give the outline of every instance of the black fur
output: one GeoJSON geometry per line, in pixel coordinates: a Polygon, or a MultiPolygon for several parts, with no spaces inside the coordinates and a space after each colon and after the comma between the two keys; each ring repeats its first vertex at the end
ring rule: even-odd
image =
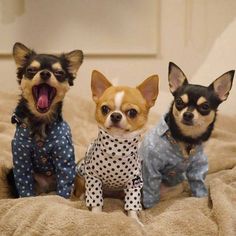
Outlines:
{"type": "Polygon", "coordinates": [[[75,76],[68,71],[69,63],[64,54],[58,57],[53,55],[45,54],[37,54],[33,51],[32,51],[28,53],[25,58],[25,62],[22,66],[17,69],[17,73],[18,83],[20,84],[22,79],[25,74],[27,79],[32,79],[32,77],[28,75],[27,74],[27,68],[30,64],[31,62],[35,60],[39,62],[40,63],[40,67],[39,70],[48,69],[49,71],[53,71],[52,67],[51,67],[53,63],[59,62],[61,65],[65,73],[65,74],[62,79],[55,75],[58,81],[62,82],[66,80],[67,80],[70,86],[74,85],[73,84],[73,80],[75,79],[75,76]]]}
{"type": "MultiPolygon", "coordinates": [[[[45,125],[45,121],[43,120],[38,119],[30,110],[28,107],[27,102],[23,97],[21,97],[15,110],[15,114],[19,121],[20,122],[26,118],[28,119],[28,122],[30,125],[29,129],[30,128],[32,132],[32,136],[34,136],[38,134],[39,134],[40,137],[40,133],[42,125],[45,125]]],[[[55,121],[56,120],[61,121],[63,120],[62,113],[62,108],[63,102],[59,102],[51,118],[51,122],[55,121]]],[[[47,132],[47,125],[51,124],[49,123],[46,124],[46,129],[45,129],[47,132]]]]}
{"type": "Polygon", "coordinates": [[[215,113],[215,117],[212,123],[211,123],[203,134],[196,138],[189,137],[184,135],[176,123],[175,119],[173,115],[172,110],[173,105],[172,103],[170,111],[166,114],[165,120],[169,127],[170,131],[172,135],[175,140],[183,142],[188,144],[197,145],[201,144],[203,142],[208,140],[209,139],[214,128],[214,124],[216,119],[216,115],[215,113]]]}
{"type": "MultiPolygon", "coordinates": [[[[166,121],[170,129],[170,131],[174,139],[178,141],[184,142],[185,144],[196,145],[206,141],[210,138],[213,130],[217,115],[217,109],[223,100],[220,99],[214,89],[214,82],[218,80],[223,78],[225,79],[225,75],[230,76],[226,78],[226,79],[230,78],[231,81],[229,90],[226,97],[227,97],[232,85],[234,75],[234,71],[230,71],[224,74],[214,81],[211,85],[207,87],[199,85],[189,84],[187,79],[185,75],[181,69],[176,65],[170,61],[169,68],[169,83],[175,84],[175,90],[172,86],[172,93],[174,97],[174,100],[171,105],[170,109],[165,118],[166,121]],[[195,138],[185,135],[178,126],[174,116],[173,111],[174,106],[179,111],[186,109],[186,112],[191,112],[195,110],[202,116],[208,116],[213,110],[214,114],[212,121],[208,126],[205,131],[195,138]],[[200,97],[204,97],[207,101],[204,103],[207,107],[207,109],[203,109],[202,105],[196,105],[200,97]],[[186,94],[188,96],[188,100],[187,104],[182,101],[181,96],[186,94]],[[176,69],[172,75],[172,68],[176,69]]],[[[226,81],[229,83],[229,80],[226,81]]]]}
{"type": "MultiPolygon", "coordinates": [[[[71,52],[67,54],[62,54],[58,56],[46,54],[39,54],[20,43],[16,43],[13,48],[13,55],[17,65],[17,80],[20,85],[22,80],[22,79],[31,80],[33,79],[36,73],[45,70],[49,71],[54,74],[55,78],[61,83],[67,81],[70,86],[72,86],[76,75],[76,72],[82,63],[83,59],[83,52],[78,50],[71,52]],[[63,70],[55,70],[52,65],[56,63],[59,63],[62,69],[63,70]],[[34,68],[30,66],[33,61],[37,61],[39,64],[39,68],[34,68]],[[69,61],[74,55],[78,55],[77,60],[69,61]]],[[[20,97],[11,120],[12,124],[20,124],[26,121],[28,127],[31,131],[32,137],[38,139],[44,139],[47,134],[48,130],[48,126],[55,121],[62,121],[62,109],[63,101],[59,101],[53,108],[53,112],[50,114],[49,118],[43,119],[39,116],[35,115],[30,109],[28,105],[28,101],[21,94],[20,97]]],[[[8,182],[11,187],[12,196],[19,197],[15,183],[13,169],[11,169],[7,176],[8,182]]]]}
{"type": "Polygon", "coordinates": [[[172,135],[174,139],[190,144],[196,145],[208,140],[213,130],[217,114],[217,108],[221,102],[212,89],[210,88],[198,85],[197,85],[188,84],[184,85],[178,89],[173,93],[174,99],[172,103],[169,111],[165,118],[167,123],[169,126],[172,135]],[[208,115],[210,111],[214,111],[215,115],[214,118],[204,133],[203,133],[198,137],[194,138],[186,136],[182,133],[180,129],[176,123],[175,118],[173,115],[173,106],[175,106],[175,100],[185,94],[187,94],[189,99],[187,106],[189,110],[197,109],[200,114],[204,115],[208,115]],[[205,114],[202,113],[199,109],[197,105],[197,101],[201,96],[205,97],[210,107],[209,111],[205,114]]]}
{"type": "Polygon", "coordinates": [[[13,167],[12,170],[11,168],[7,175],[7,180],[10,187],[10,191],[12,196],[16,198],[20,197],[19,196],[15,183],[14,175],[13,171],[13,167]]]}

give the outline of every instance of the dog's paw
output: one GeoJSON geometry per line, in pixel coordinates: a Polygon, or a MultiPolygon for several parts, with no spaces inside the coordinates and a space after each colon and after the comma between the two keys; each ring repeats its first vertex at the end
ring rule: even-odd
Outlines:
{"type": "Polygon", "coordinates": [[[133,210],[129,211],[128,212],[128,216],[132,218],[142,227],[144,227],[144,226],[140,220],[139,219],[136,211],[131,211],[133,210]]]}

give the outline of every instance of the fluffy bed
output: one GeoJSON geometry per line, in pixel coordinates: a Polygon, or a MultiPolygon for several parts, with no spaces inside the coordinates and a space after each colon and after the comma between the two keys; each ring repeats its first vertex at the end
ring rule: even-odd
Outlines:
{"type": "MultiPolygon", "coordinates": [[[[163,197],[160,203],[151,209],[142,211],[140,217],[145,227],[140,227],[135,221],[127,217],[123,209],[123,201],[116,199],[105,199],[104,213],[94,214],[88,211],[84,201],[74,198],[71,200],[66,200],[60,197],[52,195],[18,199],[11,199],[9,191],[9,187],[6,182],[6,173],[12,164],[11,147],[11,142],[15,127],[10,122],[10,117],[16,102],[17,96],[1,93],[0,98],[0,145],[1,149],[0,166],[0,235],[118,235],[196,235],[221,235],[230,236],[236,235],[236,120],[229,117],[218,116],[216,128],[211,139],[206,145],[206,153],[208,153],[210,169],[207,178],[207,185],[209,188],[209,197],[200,199],[191,197],[187,182],[174,188],[163,197]]],[[[93,104],[78,98],[67,96],[64,108],[64,116],[70,125],[72,130],[74,143],[76,151],[76,160],[82,158],[87,146],[94,137],[96,137],[97,129],[93,116],[94,110],[93,104]]],[[[158,122],[159,116],[152,113],[149,122],[149,127],[158,122]]]]}

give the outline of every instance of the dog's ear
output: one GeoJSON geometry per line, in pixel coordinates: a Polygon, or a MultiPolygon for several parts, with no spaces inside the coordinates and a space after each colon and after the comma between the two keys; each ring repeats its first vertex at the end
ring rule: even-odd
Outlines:
{"type": "Polygon", "coordinates": [[[176,90],[182,86],[188,84],[188,81],[185,75],[181,69],[175,64],[172,62],[170,62],[169,65],[168,73],[169,87],[172,94],[175,93],[176,90]]]}
{"type": "Polygon", "coordinates": [[[78,70],[83,61],[83,52],[80,50],[75,50],[73,51],[72,51],[68,53],[63,54],[63,56],[67,59],[68,63],[68,71],[75,77],[78,70]]]}
{"type": "Polygon", "coordinates": [[[13,47],[13,56],[16,64],[18,68],[21,67],[23,67],[25,63],[29,58],[32,55],[36,53],[32,50],[28,48],[24,45],[22,43],[16,42],[13,47]]]}
{"type": "Polygon", "coordinates": [[[145,99],[147,103],[148,107],[152,107],[155,103],[155,101],[158,95],[159,91],[159,79],[158,75],[152,75],[141,83],[141,84],[137,86],[137,88],[141,93],[142,95],[145,99]]]}
{"type": "Polygon", "coordinates": [[[214,91],[221,102],[225,101],[227,98],[231,89],[233,81],[235,71],[233,70],[232,70],[225,73],[219,77],[211,84],[210,84],[208,88],[214,90],[214,91]]]}
{"type": "Polygon", "coordinates": [[[113,85],[106,79],[106,78],[103,74],[96,70],[95,69],[92,73],[91,83],[91,87],[93,99],[97,104],[97,102],[107,88],[108,88],[113,85]]]}

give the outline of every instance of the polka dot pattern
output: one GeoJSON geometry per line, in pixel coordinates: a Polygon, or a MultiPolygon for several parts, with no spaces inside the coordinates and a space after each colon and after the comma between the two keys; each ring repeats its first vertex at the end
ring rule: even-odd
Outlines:
{"type": "Polygon", "coordinates": [[[103,206],[102,188],[115,190],[124,189],[126,194],[125,203],[125,210],[141,210],[140,195],[140,191],[142,187],[141,166],[137,151],[138,145],[140,141],[140,136],[133,137],[132,139],[118,139],[111,136],[105,130],[100,129],[98,137],[90,146],[87,151],[85,159],[80,162],[77,167],[77,171],[80,175],[84,175],[86,182],[86,203],[88,207],[103,206]]]}
{"type": "Polygon", "coordinates": [[[20,197],[35,196],[33,173],[43,173],[47,175],[55,174],[57,182],[57,194],[68,199],[71,194],[74,182],[75,174],[75,165],[74,148],[72,142],[71,132],[67,123],[63,121],[61,122],[54,122],[49,128],[47,138],[42,142],[37,142],[31,138],[29,129],[25,126],[17,125],[15,135],[12,141],[13,165],[14,176],[19,195],[20,197]]]}

